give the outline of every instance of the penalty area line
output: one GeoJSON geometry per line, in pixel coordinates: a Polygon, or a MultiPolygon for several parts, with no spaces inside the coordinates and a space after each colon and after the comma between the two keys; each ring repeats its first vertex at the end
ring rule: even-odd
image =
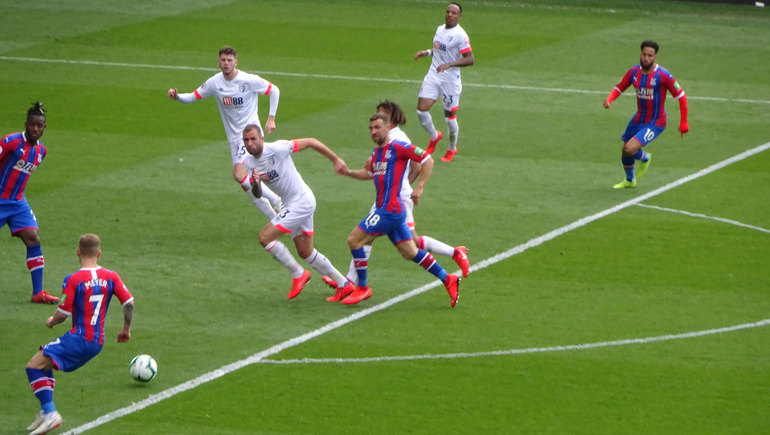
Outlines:
{"type": "MultiPolygon", "coordinates": [[[[136,412],[179,394],[219,378],[247,366],[261,362],[267,358],[355,321],[425,292],[442,284],[436,280],[432,282],[373,306],[323,326],[317,329],[275,345],[244,359],[234,362],[148,397],[140,401],[103,415],[92,421],[65,432],[69,435],[78,434],[97,427],[116,419],[136,412]]],[[[605,210],[578,220],[475,264],[470,267],[471,272],[481,270],[553,239],[604,217],[640,203],[655,196],[762,152],[770,148],[770,142],[748,150],[642,195],[605,210]]]]}
{"type": "Polygon", "coordinates": [[[505,350],[481,352],[471,352],[440,354],[431,354],[358,358],[310,358],[279,360],[267,359],[260,360],[260,364],[313,364],[336,363],[361,363],[441,359],[474,358],[492,356],[504,356],[566,351],[583,350],[630,345],[645,344],[707,336],[766,326],[770,324],[770,319],[764,319],[760,321],[725,327],[706,330],[641,338],[625,339],[610,341],[580,344],[505,350]]]}

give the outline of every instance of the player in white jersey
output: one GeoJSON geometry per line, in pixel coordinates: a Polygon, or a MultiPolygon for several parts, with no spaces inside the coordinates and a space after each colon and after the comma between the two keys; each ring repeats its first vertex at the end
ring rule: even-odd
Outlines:
{"type": "Polygon", "coordinates": [[[331,277],[340,288],[348,287],[351,293],[354,288],[326,257],[315,249],[313,243],[313,217],[316,205],[314,194],[304,181],[293,162],[291,154],[309,148],[319,152],[333,162],[335,171],[341,175],[349,172],[345,162],[323,143],[314,138],[283,140],[266,143],[258,125],[250,124],[244,129],[242,136],[245,148],[248,153],[244,160],[244,164],[250,173],[252,186],[255,196],[259,197],[267,185],[280,195],[283,201],[283,207],[259,233],[259,243],[283,265],[289,270],[293,277],[291,290],[287,298],[291,299],[300,294],[310,277],[310,272],[299,265],[286,246],[278,240],[281,235],[288,234],[292,237],[298,254],[316,270],[323,275],[331,277]]]}
{"type": "Polygon", "coordinates": [[[210,97],[215,96],[229,144],[235,180],[239,182],[256,208],[269,218],[275,216],[275,208],[280,207],[280,198],[268,189],[263,189],[263,198],[255,198],[251,192],[251,185],[248,173],[243,164],[243,160],[247,153],[243,145],[242,136],[243,129],[249,124],[261,125],[258,114],[258,94],[269,95],[269,115],[264,129],[271,134],[275,129],[275,119],[280,93],[278,87],[256,75],[237,70],[237,52],[231,47],[226,46],[219,50],[219,66],[222,71],[210,78],[192,93],[179,93],[176,88],[169,89],[167,94],[169,98],[188,104],[210,97]]]}
{"type": "Polygon", "coordinates": [[[418,51],[414,56],[415,60],[428,56],[432,56],[432,62],[428,72],[424,78],[418,95],[417,112],[420,124],[430,134],[430,140],[426,151],[431,154],[443,136],[441,132],[436,130],[429,111],[438,98],[442,99],[446,123],[448,127],[449,141],[447,152],[440,160],[447,162],[452,161],[457,153],[457,142],[459,134],[459,127],[457,121],[457,110],[459,106],[459,100],[462,89],[460,67],[474,65],[474,59],[468,35],[458,23],[462,15],[462,7],[457,3],[451,3],[446,7],[445,18],[445,24],[438,27],[433,40],[433,45],[431,49],[418,51]]]}
{"type": "MultiPolygon", "coordinates": [[[[449,256],[456,262],[461,269],[462,276],[467,278],[469,266],[466,246],[453,247],[429,236],[420,236],[415,232],[416,225],[413,212],[414,208],[414,203],[411,197],[413,190],[411,183],[415,181],[420,172],[421,166],[418,162],[410,161],[410,171],[405,171],[400,194],[401,200],[403,201],[406,214],[406,222],[418,247],[431,253],[449,256]]],[[[389,118],[389,141],[397,141],[412,144],[411,140],[400,127],[406,123],[406,118],[401,108],[394,102],[386,100],[378,104],[377,111],[386,114],[389,118]]],[[[354,284],[357,280],[357,273],[354,260],[351,260],[346,278],[354,284]]],[[[322,276],[323,281],[331,287],[340,290],[334,280],[327,276],[322,276]]],[[[372,244],[367,244],[363,247],[366,261],[371,256],[372,244]]],[[[338,292],[335,297],[327,298],[328,301],[336,301],[348,295],[343,292],[338,292]]],[[[376,210],[376,204],[373,204],[371,211],[376,210]]]]}

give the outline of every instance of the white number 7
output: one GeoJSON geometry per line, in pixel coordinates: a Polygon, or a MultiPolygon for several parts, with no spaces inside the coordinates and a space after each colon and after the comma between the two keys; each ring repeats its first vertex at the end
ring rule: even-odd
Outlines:
{"type": "Polygon", "coordinates": [[[94,308],[94,312],[90,323],[92,326],[97,324],[98,318],[100,312],[100,308],[104,297],[105,296],[100,294],[98,295],[94,295],[90,296],[89,301],[92,302],[96,302],[96,306],[94,308]]]}

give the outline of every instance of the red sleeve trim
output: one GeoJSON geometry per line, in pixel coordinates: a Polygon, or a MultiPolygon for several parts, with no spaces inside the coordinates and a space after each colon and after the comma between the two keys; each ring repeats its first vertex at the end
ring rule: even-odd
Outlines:
{"type": "Polygon", "coordinates": [[[194,92],[195,97],[199,100],[203,98],[202,97],[199,93],[197,89],[194,92]]]}
{"type": "Polygon", "coordinates": [[[271,91],[272,87],[272,83],[268,83],[268,87],[266,91],[265,90],[264,95],[268,95],[271,91]]]}
{"type": "Polygon", "coordinates": [[[461,49],[461,54],[464,54],[468,52],[472,51],[472,47],[470,46],[468,46],[468,47],[462,50],[461,49]]]}

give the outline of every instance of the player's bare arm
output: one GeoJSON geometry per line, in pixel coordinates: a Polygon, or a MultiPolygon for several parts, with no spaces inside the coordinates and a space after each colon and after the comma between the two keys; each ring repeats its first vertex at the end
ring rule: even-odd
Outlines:
{"type": "Polygon", "coordinates": [[[465,53],[464,52],[461,59],[457,61],[440,65],[438,66],[436,71],[439,73],[444,71],[452,67],[462,67],[474,65],[475,61],[472,51],[469,51],[465,53]]]}
{"type": "Polygon", "coordinates": [[[414,59],[415,61],[423,57],[430,56],[432,55],[432,51],[430,50],[419,50],[421,51],[417,51],[414,57],[414,59]]]}
{"type": "Polygon", "coordinates": [[[69,316],[59,311],[56,311],[54,315],[49,317],[46,321],[46,325],[48,328],[52,328],[57,325],[65,321],[68,317],[69,316]]]}
{"type": "Polygon", "coordinates": [[[434,160],[429,156],[421,165],[421,169],[419,177],[411,195],[411,199],[416,207],[419,203],[419,199],[423,192],[424,186],[430,177],[431,175],[434,164],[434,160]]]}
{"type": "Polygon", "coordinates": [[[128,342],[130,339],[130,329],[133,316],[134,302],[130,301],[123,306],[124,319],[124,323],[122,328],[118,335],[118,342],[128,342]]]}
{"type": "Polygon", "coordinates": [[[298,150],[302,150],[307,148],[311,148],[325,156],[334,164],[335,172],[340,175],[345,175],[350,171],[343,159],[338,156],[327,146],[315,138],[303,138],[296,140],[298,150]]]}
{"type": "Polygon", "coordinates": [[[250,177],[250,181],[251,185],[252,193],[256,198],[260,198],[262,195],[261,183],[263,175],[259,173],[256,168],[251,171],[250,177]]]}

